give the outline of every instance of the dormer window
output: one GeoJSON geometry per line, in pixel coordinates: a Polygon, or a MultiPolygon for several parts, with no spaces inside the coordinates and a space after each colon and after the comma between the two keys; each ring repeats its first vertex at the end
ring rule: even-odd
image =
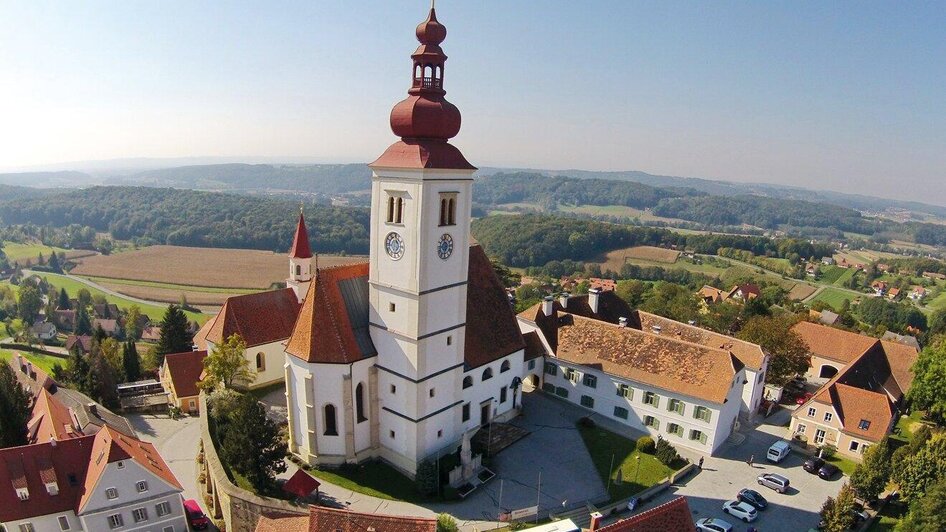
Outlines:
{"type": "Polygon", "coordinates": [[[44,484],[49,495],[53,496],[58,495],[59,491],[57,482],[48,482],[44,484]]]}
{"type": "Polygon", "coordinates": [[[16,488],[16,492],[18,497],[21,501],[25,501],[29,500],[29,492],[28,488],[22,487],[24,488],[16,488]]]}
{"type": "Polygon", "coordinates": [[[387,215],[386,219],[387,223],[396,224],[402,224],[403,217],[404,201],[403,197],[390,192],[388,192],[387,207],[387,215]]]}
{"type": "Polygon", "coordinates": [[[870,421],[865,419],[861,419],[858,426],[860,430],[868,430],[870,426],[870,421]]]}
{"type": "Polygon", "coordinates": [[[439,226],[449,226],[456,225],[457,192],[445,192],[440,194],[440,205],[439,226]]]}

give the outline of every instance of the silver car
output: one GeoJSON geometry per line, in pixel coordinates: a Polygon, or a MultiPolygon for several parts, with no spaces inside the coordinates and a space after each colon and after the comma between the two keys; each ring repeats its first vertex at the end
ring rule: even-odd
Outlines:
{"type": "Polygon", "coordinates": [[[781,475],[773,473],[766,473],[757,477],[758,483],[764,486],[783,494],[787,492],[790,486],[790,482],[789,479],[781,475]]]}

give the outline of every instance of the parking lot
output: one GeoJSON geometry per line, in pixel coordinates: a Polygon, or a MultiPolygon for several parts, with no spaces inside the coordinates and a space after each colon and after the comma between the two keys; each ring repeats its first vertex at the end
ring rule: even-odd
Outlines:
{"type": "Polygon", "coordinates": [[[793,452],[777,465],[765,461],[766,451],[770,445],[784,436],[785,427],[780,425],[788,419],[790,412],[783,408],[754,430],[742,429],[745,440],[737,445],[727,442],[716,456],[705,459],[703,471],[667,491],[656,499],[645,504],[642,509],[646,510],[680,495],[686,496],[695,521],[707,517],[721,518],[732,524],[735,531],[744,531],[751,526],[763,532],[803,532],[818,525],[820,508],[828,496],[836,496],[846,478],[839,475],[831,480],[824,480],[803,470],[802,466],[807,456],[793,452]],[[741,488],[755,489],[769,501],[769,507],[759,513],[759,517],[749,525],[723,513],[722,504],[734,498],[741,488]],[[757,477],[764,473],[778,473],[790,479],[791,489],[782,495],[758,484],[757,477]],[[752,466],[748,465],[747,460],[753,454],[756,460],[752,466]]]}

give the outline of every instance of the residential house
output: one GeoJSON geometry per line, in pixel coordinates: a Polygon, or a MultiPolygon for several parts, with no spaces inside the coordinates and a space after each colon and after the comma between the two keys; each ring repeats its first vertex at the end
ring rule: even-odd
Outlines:
{"type": "Polygon", "coordinates": [[[808,263],[806,266],[806,275],[812,277],[816,277],[818,272],[818,267],[816,264],[812,263],[808,263]]]}
{"type": "Polygon", "coordinates": [[[101,318],[97,318],[93,320],[92,326],[93,330],[98,330],[100,327],[109,337],[114,337],[119,331],[120,326],[117,319],[101,318]]]}
{"type": "Polygon", "coordinates": [[[32,325],[30,329],[32,334],[41,341],[47,342],[56,338],[58,331],[55,324],[47,321],[38,321],[32,325]]]}
{"type": "Polygon", "coordinates": [[[910,346],[919,351],[921,347],[916,337],[915,336],[898,334],[891,331],[886,331],[881,338],[881,340],[895,342],[910,346]]]}
{"type": "Polygon", "coordinates": [[[888,289],[887,296],[887,298],[892,301],[896,301],[900,296],[900,289],[895,287],[888,289]]]}
{"type": "Polygon", "coordinates": [[[593,277],[589,279],[590,285],[589,289],[594,289],[602,291],[614,291],[616,288],[616,281],[612,279],[609,279],[593,277]]]}
{"type": "Polygon", "coordinates": [[[748,301],[756,298],[761,295],[761,291],[758,285],[752,284],[741,284],[733,287],[729,293],[729,298],[744,301],[748,301]]]}
{"type": "Polygon", "coordinates": [[[596,528],[592,526],[591,531],[606,532],[653,532],[658,531],[691,532],[695,531],[695,526],[692,514],[685,497],[679,496],[670,501],[609,525],[596,528]]]}
{"type": "Polygon", "coordinates": [[[919,301],[926,297],[927,293],[925,287],[917,285],[918,286],[913,286],[911,291],[908,296],[911,300],[915,301],[919,301]]]}
{"type": "Polygon", "coordinates": [[[119,307],[113,303],[92,304],[94,318],[117,320],[120,316],[119,307]]]}
{"type": "Polygon", "coordinates": [[[875,295],[880,296],[884,296],[888,288],[888,284],[884,281],[876,280],[871,284],[871,287],[874,291],[875,295]]]}
{"type": "Polygon", "coordinates": [[[826,256],[827,257],[822,257],[821,262],[825,265],[833,265],[836,261],[832,258],[834,257],[826,256]]]}
{"type": "Polygon", "coordinates": [[[729,297],[729,293],[717,288],[705,284],[698,292],[698,295],[705,304],[713,304],[721,302],[725,300],[729,297]]]}
{"type": "MultiPolygon", "coordinates": [[[[160,340],[161,330],[160,326],[148,325],[142,329],[141,340],[148,342],[157,342],[160,340]]],[[[209,320],[208,323],[212,323],[209,320]]]]}
{"type": "Polygon", "coordinates": [[[309,506],[309,515],[301,516],[271,515],[262,515],[256,525],[255,532],[318,532],[322,531],[349,532],[375,531],[380,532],[437,532],[437,520],[433,518],[410,517],[379,514],[354,512],[346,509],[339,509],[322,506],[309,506]]]}
{"type": "Polygon", "coordinates": [[[933,280],[946,280],[946,274],[942,274],[942,273],[926,271],[922,273],[922,277],[933,280]]]}
{"type": "Polygon", "coordinates": [[[819,322],[825,325],[833,325],[837,323],[840,316],[836,313],[832,311],[828,310],[822,310],[821,312],[813,311],[818,314],[817,318],[819,322]]]}
{"type": "Polygon", "coordinates": [[[58,309],[54,311],[53,319],[58,328],[67,331],[72,331],[75,329],[76,315],[76,311],[67,309],[65,310],[58,309]]]}
{"type": "Polygon", "coordinates": [[[68,335],[65,345],[66,350],[71,353],[75,348],[81,349],[82,354],[88,354],[91,352],[92,344],[92,337],[87,335],[68,335]]]}
{"type": "Polygon", "coordinates": [[[835,376],[840,370],[866,351],[877,342],[876,338],[814,323],[804,321],[797,323],[792,330],[803,340],[808,347],[810,356],[810,365],[806,377],[810,380],[826,380],[835,376]]]}
{"type": "Polygon", "coordinates": [[[188,412],[195,415],[199,413],[198,402],[199,391],[198,386],[204,367],[203,362],[207,355],[207,351],[192,351],[183,353],[168,354],[160,371],[160,378],[163,388],[168,394],[169,403],[178,407],[183,411],[188,412]]]}
{"type": "Polygon", "coordinates": [[[877,263],[876,266],[877,271],[882,273],[886,273],[890,271],[890,267],[888,264],[884,263],[877,263]]]}

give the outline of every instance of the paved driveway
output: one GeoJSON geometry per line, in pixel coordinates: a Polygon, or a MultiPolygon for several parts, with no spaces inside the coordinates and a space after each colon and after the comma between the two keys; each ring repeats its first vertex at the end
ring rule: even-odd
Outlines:
{"type": "Polygon", "coordinates": [[[807,457],[794,452],[778,464],[770,464],[764,459],[767,448],[784,434],[786,428],[778,423],[788,419],[788,412],[784,410],[772,416],[773,422],[765,423],[753,430],[744,429],[745,441],[738,445],[726,443],[717,456],[705,459],[703,471],[644,505],[643,509],[648,509],[680,495],[686,496],[695,521],[705,517],[723,518],[733,524],[736,531],[742,531],[752,526],[767,532],[792,532],[805,531],[818,525],[820,508],[827,497],[836,496],[847,477],[838,477],[828,482],[806,472],[801,467],[807,457]],[[738,491],[746,487],[758,490],[771,504],[750,526],[723,513],[721,509],[723,503],[734,498],[738,491]],[[758,485],[756,477],[765,472],[778,473],[789,478],[792,489],[783,495],[758,485]],[[756,462],[751,468],[745,461],[754,454],[756,462]]]}

